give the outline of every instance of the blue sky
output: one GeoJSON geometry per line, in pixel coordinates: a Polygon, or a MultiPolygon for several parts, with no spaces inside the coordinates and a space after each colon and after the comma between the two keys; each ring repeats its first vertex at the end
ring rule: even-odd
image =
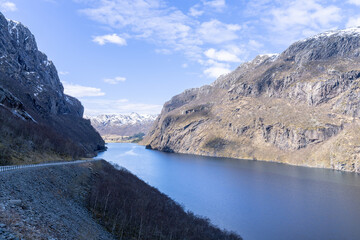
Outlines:
{"type": "Polygon", "coordinates": [[[154,0],[0,0],[0,8],[7,18],[19,21],[28,26],[35,36],[40,50],[47,54],[56,66],[67,93],[80,99],[85,107],[85,114],[89,115],[138,112],[155,114],[160,112],[163,103],[186,89],[212,83],[218,76],[229,72],[245,61],[249,61],[259,54],[280,53],[293,42],[326,30],[339,29],[360,25],[360,0],[329,1],[311,0],[250,0],[182,0],[176,1],[154,0]]]}

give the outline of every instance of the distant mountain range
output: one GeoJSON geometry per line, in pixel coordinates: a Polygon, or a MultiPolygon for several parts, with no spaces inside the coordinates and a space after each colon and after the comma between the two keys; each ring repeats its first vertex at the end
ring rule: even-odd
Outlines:
{"type": "Polygon", "coordinates": [[[57,71],[53,63],[48,59],[46,55],[38,50],[35,38],[28,28],[18,22],[6,19],[0,12],[0,143],[0,165],[8,164],[57,160],[65,158],[93,157],[97,151],[105,149],[104,142],[88,121],[82,118],[84,109],[80,102],[75,98],[64,94],[64,89],[59,79],[57,71]]]}
{"type": "Polygon", "coordinates": [[[145,135],[146,135],[154,122],[157,116],[157,115],[142,114],[134,113],[129,114],[114,114],[110,115],[88,116],[84,117],[90,120],[92,125],[101,135],[106,141],[111,142],[126,142],[137,141],[141,139],[145,135]]]}
{"type": "Polygon", "coordinates": [[[170,152],[185,153],[223,157],[265,160],[305,166],[330,168],[340,170],[360,172],[360,27],[342,30],[330,31],[296,42],[280,54],[261,55],[249,62],[242,64],[230,74],[219,77],[213,84],[194,89],[190,89],[174,97],[165,104],[159,117],[148,135],[142,143],[153,149],[170,152]]]}

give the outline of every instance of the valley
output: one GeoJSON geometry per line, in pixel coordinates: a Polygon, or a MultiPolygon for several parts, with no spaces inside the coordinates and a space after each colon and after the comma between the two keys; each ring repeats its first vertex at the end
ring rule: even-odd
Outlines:
{"type": "Polygon", "coordinates": [[[249,240],[272,239],[281,240],[358,239],[360,215],[360,25],[360,1],[320,1],[314,0],[266,1],[204,0],[198,1],[138,0],[86,0],[58,1],[0,0],[0,240],[111,240],[249,240]]]}

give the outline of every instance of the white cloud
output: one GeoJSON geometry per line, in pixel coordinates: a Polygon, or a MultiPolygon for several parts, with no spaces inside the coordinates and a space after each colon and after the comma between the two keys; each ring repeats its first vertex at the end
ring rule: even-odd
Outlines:
{"type": "Polygon", "coordinates": [[[354,4],[360,6],[360,0],[348,0],[347,2],[351,4],[354,4]]]}
{"type": "Polygon", "coordinates": [[[196,6],[191,7],[189,11],[189,15],[194,17],[198,17],[204,14],[204,11],[198,9],[199,7],[199,5],[194,5],[196,6]]]}
{"type": "Polygon", "coordinates": [[[356,27],[360,26],[360,16],[356,16],[358,17],[353,17],[349,18],[348,22],[346,23],[346,27],[348,28],[352,27],[356,27]]]}
{"type": "Polygon", "coordinates": [[[8,1],[0,1],[0,10],[4,12],[12,12],[17,10],[16,4],[12,2],[8,1]]]}
{"type": "Polygon", "coordinates": [[[59,71],[59,74],[64,76],[69,74],[69,72],[67,71],[59,71]]]}
{"type": "Polygon", "coordinates": [[[250,41],[249,39],[248,45],[253,48],[256,49],[260,49],[265,46],[261,43],[255,40],[251,39],[250,41]]]}
{"type": "MultiPolygon", "coordinates": [[[[129,38],[139,39],[143,39],[156,45],[168,51],[180,51],[193,60],[197,60],[203,56],[203,46],[208,43],[213,44],[217,44],[226,43],[238,39],[238,33],[240,26],[236,24],[227,24],[215,19],[208,22],[202,22],[196,18],[202,14],[201,4],[197,4],[190,9],[189,13],[185,14],[175,7],[168,6],[168,3],[161,0],[115,0],[111,1],[99,0],[93,0],[88,2],[89,8],[80,11],[93,20],[106,25],[111,28],[120,30],[127,33],[129,38]]],[[[225,1],[203,1],[207,6],[220,7],[225,5],[225,1]]]]}
{"type": "Polygon", "coordinates": [[[217,78],[220,76],[231,72],[230,65],[226,63],[221,63],[211,59],[210,60],[204,61],[199,61],[199,63],[206,67],[204,71],[202,72],[209,78],[217,78]]]}
{"type": "Polygon", "coordinates": [[[97,36],[93,37],[93,42],[95,42],[99,44],[100,45],[104,45],[108,43],[111,43],[116,44],[122,46],[126,45],[127,43],[125,39],[123,38],[122,38],[116,34],[108,34],[110,35],[97,36]]]}
{"type": "Polygon", "coordinates": [[[159,114],[162,108],[162,105],[151,104],[141,103],[133,103],[126,99],[118,99],[114,100],[102,99],[93,99],[86,98],[88,99],[80,99],[85,108],[85,115],[92,116],[103,114],[124,114],[134,112],[142,114],[159,114]]]}
{"type": "Polygon", "coordinates": [[[222,75],[230,73],[232,71],[229,69],[224,67],[220,67],[212,66],[214,67],[210,67],[204,70],[204,73],[207,77],[212,78],[217,78],[222,75]]]}
{"type": "Polygon", "coordinates": [[[94,6],[96,7],[82,10],[81,12],[85,14],[95,21],[106,24],[111,27],[117,29],[122,29],[128,27],[133,37],[146,39],[152,41],[163,43],[174,46],[178,45],[181,40],[188,36],[190,29],[189,25],[192,20],[180,11],[173,8],[165,8],[161,1],[155,0],[148,1],[138,0],[125,0],[103,1],[96,0],[94,6]]]}
{"type": "Polygon", "coordinates": [[[295,0],[283,3],[278,7],[272,7],[268,10],[270,17],[265,19],[265,23],[269,25],[270,29],[277,39],[279,41],[288,44],[295,40],[323,31],[336,27],[342,18],[341,14],[341,10],[339,7],[332,5],[324,5],[320,0],[309,0],[305,1],[301,0],[295,0]]]}
{"type": "Polygon", "coordinates": [[[181,65],[183,69],[184,68],[188,68],[188,64],[186,63],[185,63],[181,65]]]}
{"type": "Polygon", "coordinates": [[[239,62],[241,61],[235,54],[228,52],[230,51],[222,50],[217,51],[213,48],[210,48],[204,52],[205,56],[206,56],[211,59],[219,61],[230,62],[239,62]]]}
{"type": "Polygon", "coordinates": [[[100,88],[88,87],[70,83],[63,81],[62,83],[64,87],[64,93],[71,96],[79,98],[84,97],[91,97],[104,96],[105,94],[100,88]]]}
{"type": "Polygon", "coordinates": [[[155,49],[155,52],[159,54],[170,55],[172,53],[171,50],[167,49],[155,49]]]}
{"type": "Polygon", "coordinates": [[[114,85],[120,83],[118,82],[122,82],[126,81],[126,78],[124,77],[117,77],[113,78],[107,78],[102,80],[106,83],[112,84],[114,85]]]}
{"type": "Polygon", "coordinates": [[[238,37],[237,33],[236,32],[240,30],[242,26],[235,24],[225,24],[215,19],[212,20],[207,22],[203,22],[199,27],[197,31],[199,35],[199,36],[203,41],[208,43],[219,44],[237,39],[238,37]]]}
{"type": "Polygon", "coordinates": [[[218,10],[219,10],[223,9],[226,5],[226,4],[225,0],[212,0],[210,1],[203,1],[203,3],[204,5],[212,7],[218,10]]]}

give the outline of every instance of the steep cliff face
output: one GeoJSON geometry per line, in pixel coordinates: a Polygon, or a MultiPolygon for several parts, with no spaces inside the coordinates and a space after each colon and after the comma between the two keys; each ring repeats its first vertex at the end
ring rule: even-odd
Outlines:
{"type": "MultiPolygon", "coordinates": [[[[100,136],[92,127],[89,120],[82,119],[84,109],[80,102],[75,98],[65,95],[63,87],[59,79],[56,68],[52,62],[48,60],[46,55],[39,51],[34,37],[27,27],[17,22],[6,19],[0,12],[0,109],[1,113],[0,117],[3,122],[1,137],[3,140],[0,144],[0,149],[11,148],[10,144],[4,139],[9,139],[9,134],[16,134],[11,132],[11,129],[25,127],[29,128],[33,127],[50,131],[54,139],[62,139],[63,143],[58,144],[66,144],[75,148],[78,156],[93,155],[96,151],[104,149],[104,143],[100,136]],[[6,124],[11,124],[10,130],[4,129],[6,124]]],[[[51,150],[56,154],[67,154],[55,148],[51,150]]],[[[34,138],[36,133],[27,133],[34,138]]],[[[29,148],[30,152],[36,148],[35,146],[29,148]]],[[[47,140],[44,132],[41,136],[46,138],[43,141],[47,140]]],[[[32,141],[32,139],[26,139],[26,142],[32,141]]]]}
{"type": "Polygon", "coordinates": [[[340,170],[360,172],[360,118],[360,27],[343,30],[326,32],[295,43],[279,55],[260,55],[250,62],[243,64],[231,73],[216,80],[212,85],[188,90],[166,102],[161,113],[144,143],[150,148],[165,151],[206,155],[281,162],[296,165],[331,168],[340,170]]]}

